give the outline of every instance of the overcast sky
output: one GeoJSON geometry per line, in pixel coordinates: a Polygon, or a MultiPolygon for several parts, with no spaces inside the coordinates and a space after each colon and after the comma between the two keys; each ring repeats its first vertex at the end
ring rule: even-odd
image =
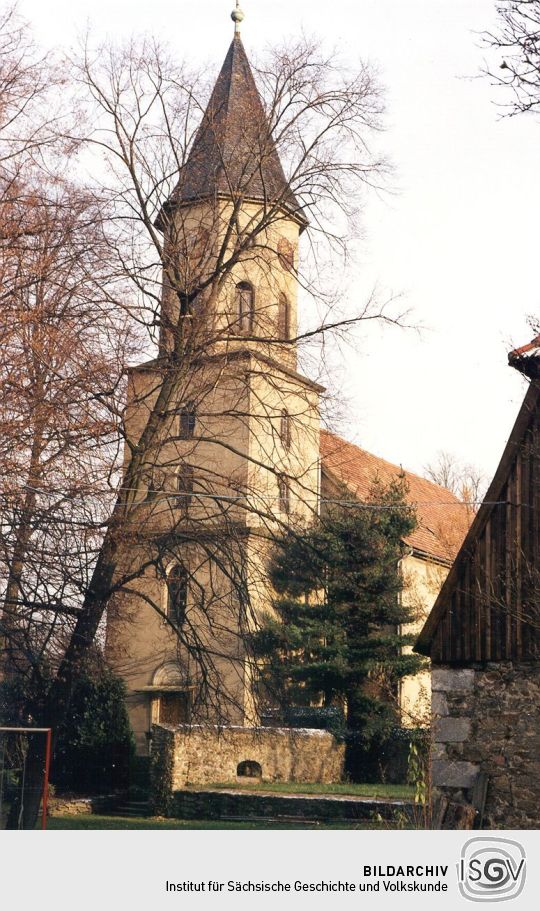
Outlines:
{"type": "MultiPolygon", "coordinates": [[[[356,350],[344,350],[340,381],[349,405],[341,431],[365,448],[418,473],[443,448],[478,466],[491,478],[524,395],[523,379],[505,364],[509,348],[530,340],[526,315],[538,313],[538,213],[540,209],[539,147],[540,123],[532,117],[502,118],[496,103],[504,98],[480,73],[485,56],[478,33],[495,24],[495,0],[295,0],[241,0],[246,17],[241,31],[248,54],[263,49],[266,43],[304,31],[322,36],[352,63],[363,57],[376,65],[386,90],[386,130],[382,145],[394,164],[393,192],[372,199],[364,214],[365,237],[353,283],[360,296],[376,282],[384,290],[403,295],[423,333],[372,329],[356,350]]],[[[71,44],[90,22],[97,34],[120,38],[145,30],[165,38],[179,57],[220,66],[232,35],[231,0],[158,0],[142,3],[124,0],[20,0],[21,11],[33,22],[39,41],[71,44]]]]}

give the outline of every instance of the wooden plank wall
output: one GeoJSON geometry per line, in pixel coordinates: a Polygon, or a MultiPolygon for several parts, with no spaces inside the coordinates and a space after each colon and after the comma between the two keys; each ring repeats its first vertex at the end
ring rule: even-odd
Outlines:
{"type": "Polygon", "coordinates": [[[460,560],[459,572],[450,603],[439,624],[432,644],[431,657],[435,663],[462,663],[540,657],[540,412],[535,410],[509,470],[505,484],[483,528],[471,544],[466,558],[460,560]]]}

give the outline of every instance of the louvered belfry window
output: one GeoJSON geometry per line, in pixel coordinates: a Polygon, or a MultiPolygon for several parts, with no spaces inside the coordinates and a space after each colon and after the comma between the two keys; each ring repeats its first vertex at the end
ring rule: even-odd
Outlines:
{"type": "Polygon", "coordinates": [[[249,283],[244,281],[236,285],[236,300],[237,316],[239,331],[246,334],[251,332],[253,328],[255,303],[255,294],[253,286],[249,283]]]}
{"type": "Polygon", "coordinates": [[[194,435],[196,423],[196,412],[194,403],[190,402],[182,406],[179,415],[179,438],[185,440],[192,439],[194,435]]]}
{"type": "Polygon", "coordinates": [[[168,597],[167,610],[168,616],[177,626],[181,626],[185,621],[187,609],[188,591],[188,574],[185,568],[179,564],[175,564],[170,571],[167,580],[168,597]]]}
{"type": "Polygon", "coordinates": [[[286,341],[290,340],[291,327],[290,324],[290,303],[288,298],[285,294],[281,293],[279,297],[278,325],[279,339],[286,341]]]}
{"type": "Polygon", "coordinates": [[[194,486],[194,467],[188,464],[182,464],[178,470],[177,477],[178,505],[181,509],[187,510],[191,503],[194,486]]]}
{"type": "Polygon", "coordinates": [[[288,450],[291,444],[291,419],[288,410],[284,409],[281,411],[280,424],[280,437],[283,447],[288,450]]]}
{"type": "Polygon", "coordinates": [[[288,515],[290,511],[290,487],[288,479],[285,475],[280,475],[278,478],[279,506],[280,511],[288,515]]]}

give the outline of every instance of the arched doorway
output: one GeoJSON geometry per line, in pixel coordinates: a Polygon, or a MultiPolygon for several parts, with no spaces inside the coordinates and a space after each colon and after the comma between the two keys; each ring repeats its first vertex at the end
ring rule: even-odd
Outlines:
{"type": "Polygon", "coordinates": [[[152,706],[152,719],[153,723],[165,724],[174,726],[189,723],[190,717],[190,693],[186,683],[186,679],[180,666],[174,662],[168,662],[157,669],[153,676],[152,687],[155,694],[152,706]]]}

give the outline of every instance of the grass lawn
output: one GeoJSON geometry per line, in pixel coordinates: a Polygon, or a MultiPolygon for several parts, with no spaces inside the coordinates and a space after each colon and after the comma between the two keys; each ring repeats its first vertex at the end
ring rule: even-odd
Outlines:
{"type": "Polygon", "coordinates": [[[355,822],[339,824],[310,823],[310,824],[275,823],[259,821],[245,822],[210,820],[179,820],[155,818],[132,818],[112,817],[93,815],[78,815],[80,816],[52,817],[48,820],[47,826],[48,830],[128,830],[232,830],[278,830],[290,829],[315,830],[370,829],[389,828],[388,823],[383,824],[367,822],[362,824],[355,822]]]}
{"type": "Polygon", "coordinates": [[[280,794],[335,795],[390,799],[414,799],[414,788],[407,785],[385,784],[353,784],[349,783],[323,784],[272,782],[261,782],[257,780],[238,783],[238,781],[226,784],[221,783],[211,784],[207,786],[197,786],[197,790],[211,789],[244,790],[252,790],[280,794]]]}

